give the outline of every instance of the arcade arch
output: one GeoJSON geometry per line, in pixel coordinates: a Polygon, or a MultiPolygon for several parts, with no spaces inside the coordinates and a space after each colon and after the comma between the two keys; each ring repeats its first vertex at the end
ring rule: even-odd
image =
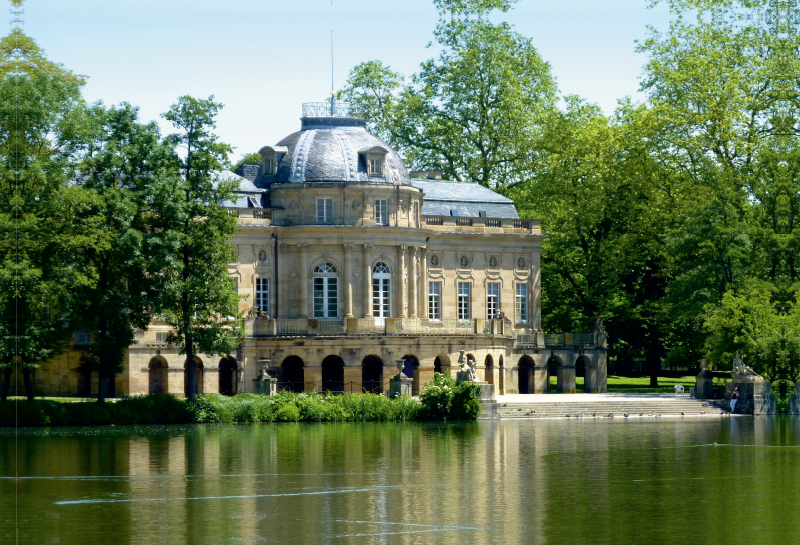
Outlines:
{"type": "Polygon", "coordinates": [[[525,355],[519,360],[518,367],[518,390],[520,394],[529,394],[529,382],[531,373],[534,367],[534,361],[529,355],[525,355]]]}
{"type": "Polygon", "coordinates": [[[299,356],[288,356],[281,364],[281,372],[280,389],[300,393],[304,391],[304,362],[299,356]]]}
{"type": "Polygon", "coordinates": [[[380,394],[383,389],[383,362],[377,355],[367,355],[362,361],[362,387],[366,392],[380,394]]]}
{"type": "Polygon", "coordinates": [[[336,355],[330,355],[323,359],[321,366],[322,378],[322,390],[328,392],[344,392],[344,362],[342,358],[336,355]]]}
{"type": "Polygon", "coordinates": [[[220,394],[231,396],[235,395],[237,392],[237,373],[238,365],[235,359],[231,356],[228,356],[221,359],[219,363],[218,380],[218,390],[220,394]]]}
{"type": "Polygon", "coordinates": [[[151,359],[148,366],[148,393],[165,393],[169,391],[168,376],[168,365],[166,359],[160,356],[156,356],[151,359]]]}

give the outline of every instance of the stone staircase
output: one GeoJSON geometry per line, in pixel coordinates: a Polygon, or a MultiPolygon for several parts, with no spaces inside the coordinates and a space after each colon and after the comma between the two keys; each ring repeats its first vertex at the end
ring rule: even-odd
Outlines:
{"type": "Polygon", "coordinates": [[[588,418],[608,418],[612,417],[645,418],[668,416],[706,417],[728,415],[729,411],[723,409],[710,400],[699,400],[687,397],[674,399],[613,399],[598,401],[569,401],[549,402],[545,401],[529,402],[499,401],[497,405],[497,416],[502,419],[535,418],[565,418],[569,417],[588,418]]]}

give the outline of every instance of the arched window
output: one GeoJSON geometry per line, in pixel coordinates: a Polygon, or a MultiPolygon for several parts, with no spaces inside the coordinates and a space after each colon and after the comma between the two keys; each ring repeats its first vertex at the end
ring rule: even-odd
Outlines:
{"type": "Polygon", "coordinates": [[[380,262],[373,267],[373,316],[378,319],[391,317],[391,271],[387,264],[380,262]]]}
{"type": "Polygon", "coordinates": [[[338,318],[338,272],[335,266],[329,262],[322,262],[315,267],[314,271],[313,286],[314,318],[338,318]]]}

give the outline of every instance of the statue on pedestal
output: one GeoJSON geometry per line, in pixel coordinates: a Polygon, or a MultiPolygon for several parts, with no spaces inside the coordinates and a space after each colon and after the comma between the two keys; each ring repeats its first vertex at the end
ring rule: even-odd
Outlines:
{"type": "Polygon", "coordinates": [[[743,363],[741,359],[738,350],[733,360],[732,378],[734,382],[751,381],[757,381],[764,379],[757,374],[756,374],[753,369],[743,363]]]}

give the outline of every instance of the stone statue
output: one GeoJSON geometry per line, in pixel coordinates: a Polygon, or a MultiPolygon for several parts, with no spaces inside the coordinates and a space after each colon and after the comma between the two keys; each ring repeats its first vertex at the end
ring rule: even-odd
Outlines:
{"type": "Polygon", "coordinates": [[[734,382],[739,381],[750,381],[763,380],[763,378],[756,374],[753,369],[743,363],[741,359],[738,350],[733,360],[732,378],[734,382]]]}
{"type": "Polygon", "coordinates": [[[603,333],[604,331],[603,316],[598,316],[596,319],[595,327],[595,331],[603,333]]]}
{"type": "Polygon", "coordinates": [[[478,382],[476,367],[476,362],[472,359],[468,359],[468,381],[473,382],[478,382]]]}
{"type": "Polygon", "coordinates": [[[245,318],[250,319],[260,318],[263,319],[269,319],[269,315],[266,313],[261,311],[260,307],[256,306],[251,306],[248,310],[245,318]]]}

